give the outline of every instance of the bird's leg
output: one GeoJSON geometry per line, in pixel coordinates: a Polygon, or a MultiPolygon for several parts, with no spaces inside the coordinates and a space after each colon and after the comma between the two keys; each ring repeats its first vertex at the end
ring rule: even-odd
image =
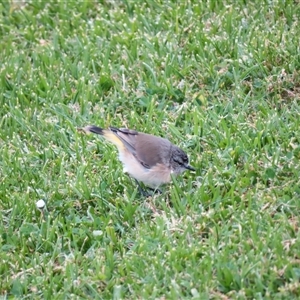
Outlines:
{"type": "MultiPolygon", "coordinates": [[[[145,189],[143,189],[139,181],[136,179],[130,176],[129,175],[130,179],[134,179],[137,184],[139,193],[145,197],[153,196],[154,195],[150,193],[145,189]]],[[[156,188],[156,189],[148,187],[147,188],[147,189],[153,191],[153,193],[157,192],[161,194],[162,194],[162,191],[160,189],[156,188]]]]}
{"type": "Polygon", "coordinates": [[[134,178],[138,186],[139,193],[143,195],[144,197],[148,197],[152,195],[148,193],[147,190],[144,190],[137,179],[134,178]]]}
{"type": "Polygon", "coordinates": [[[156,188],[147,187],[147,189],[147,190],[145,189],[142,188],[138,180],[136,178],[135,180],[138,186],[139,191],[143,196],[148,197],[153,195],[151,194],[147,191],[148,190],[154,191],[152,192],[154,193],[159,192],[157,193],[162,194],[162,191],[160,189],[156,188]]]}

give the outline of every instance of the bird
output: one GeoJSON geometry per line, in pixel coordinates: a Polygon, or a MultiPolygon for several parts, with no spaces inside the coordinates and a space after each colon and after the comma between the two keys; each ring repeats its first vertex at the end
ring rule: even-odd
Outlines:
{"type": "Polygon", "coordinates": [[[195,171],[195,168],[190,165],[187,154],[177,146],[173,144],[167,139],[153,135],[136,131],[126,128],[109,127],[107,130],[94,125],[89,125],[80,129],[80,130],[86,133],[93,133],[102,136],[117,147],[119,154],[119,159],[122,163],[124,168],[124,173],[128,173],[136,182],[140,193],[145,196],[151,196],[148,192],[141,187],[140,182],[153,191],[157,191],[161,193],[160,186],[169,183],[172,179],[172,175],[176,176],[187,170],[195,171]]]}

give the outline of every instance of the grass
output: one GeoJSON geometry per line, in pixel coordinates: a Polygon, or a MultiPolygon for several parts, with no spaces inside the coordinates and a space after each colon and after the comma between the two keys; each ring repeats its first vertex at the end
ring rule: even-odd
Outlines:
{"type": "Polygon", "coordinates": [[[4,299],[300,299],[300,236],[299,232],[300,124],[300,72],[300,7],[298,1],[128,1],[69,1],[42,3],[34,1],[1,3],[0,34],[0,125],[0,210],[0,296],[4,299]],[[197,171],[177,178],[161,194],[147,200],[140,197],[134,184],[123,172],[114,147],[92,136],[81,135],[77,128],[89,124],[122,126],[166,137],[186,151],[197,171]],[[47,209],[42,212],[36,209],[36,201],[45,199],[47,209]]]}

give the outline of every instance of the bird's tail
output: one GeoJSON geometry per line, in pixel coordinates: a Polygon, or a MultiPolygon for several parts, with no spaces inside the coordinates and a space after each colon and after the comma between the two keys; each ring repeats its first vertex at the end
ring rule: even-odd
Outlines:
{"type": "Polygon", "coordinates": [[[85,132],[88,133],[93,133],[101,135],[104,135],[104,130],[101,128],[94,125],[91,125],[87,126],[81,129],[85,132]]]}
{"type": "Polygon", "coordinates": [[[104,138],[112,143],[117,146],[119,150],[123,150],[125,148],[124,144],[120,139],[116,133],[109,129],[103,129],[94,125],[90,125],[83,128],[82,129],[84,132],[89,133],[94,133],[103,136],[104,138]]]}

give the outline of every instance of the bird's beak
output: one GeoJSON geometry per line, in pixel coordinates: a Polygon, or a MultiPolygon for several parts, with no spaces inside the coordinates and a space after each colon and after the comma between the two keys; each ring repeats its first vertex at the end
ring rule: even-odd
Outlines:
{"type": "Polygon", "coordinates": [[[189,165],[186,165],[185,168],[192,171],[196,171],[197,170],[193,167],[189,165]]]}

